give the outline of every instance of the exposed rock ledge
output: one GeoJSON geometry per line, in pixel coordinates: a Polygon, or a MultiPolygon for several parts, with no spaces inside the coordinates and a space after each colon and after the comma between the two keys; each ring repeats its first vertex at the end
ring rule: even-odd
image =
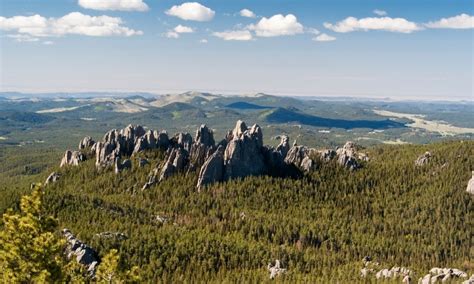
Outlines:
{"type": "MultiPolygon", "coordinates": [[[[188,133],[179,133],[170,138],[166,131],[145,130],[141,125],[130,125],[121,130],[114,129],[107,132],[101,141],[95,142],[89,137],[85,137],[80,143],[80,149],[89,149],[95,154],[96,166],[99,169],[114,167],[117,174],[123,169],[132,167],[129,159],[120,164],[121,159],[146,150],[160,149],[166,151],[165,161],[152,170],[146,184],[142,187],[145,189],[179,172],[199,171],[197,187],[199,190],[204,186],[212,183],[250,176],[268,174],[274,176],[297,176],[304,172],[316,170],[321,162],[327,162],[336,158],[338,163],[348,169],[353,170],[360,168],[362,160],[369,160],[366,154],[358,152],[355,143],[347,142],[342,148],[319,150],[295,144],[290,148],[289,137],[284,135],[280,136],[280,143],[276,148],[271,146],[263,145],[263,133],[261,127],[256,124],[248,128],[244,121],[239,120],[232,131],[228,132],[225,138],[216,144],[212,130],[205,125],[201,125],[197,130],[194,138],[188,133]]],[[[60,165],[77,165],[87,157],[79,151],[67,151],[60,165]]]]}

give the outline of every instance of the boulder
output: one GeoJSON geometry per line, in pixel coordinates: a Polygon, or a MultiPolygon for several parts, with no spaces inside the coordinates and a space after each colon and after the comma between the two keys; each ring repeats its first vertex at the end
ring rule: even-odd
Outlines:
{"type": "Polygon", "coordinates": [[[52,172],[47,178],[45,182],[45,185],[47,185],[51,183],[54,183],[59,180],[60,176],[60,174],[56,172],[52,172]]]}
{"type": "Polygon", "coordinates": [[[120,157],[120,144],[117,144],[113,141],[106,141],[104,142],[97,142],[96,145],[96,167],[101,168],[112,166],[116,159],[120,157]]]}
{"type": "Polygon", "coordinates": [[[78,145],[79,150],[83,150],[91,148],[95,143],[90,136],[86,136],[80,141],[79,146],[78,145]]]}
{"type": "Polygon", "coordinates": [[[89,275],[89,276],[93,277],[98,264],[100,263],[100,259],[98,253],[93,249],[79,240],[67,229],[62,230],[63,235],[66,239],[67,243],[66,253],[68,258],[76,257],[77,262],[85,267],[89,275]]]}
{"type": "Polygon", "coordinates": [[[468,185],[466,191],[469,193],[474,195],[474,171],[472,171],[472,176],[468,183],[468,185]]]}
{"type": "Polygon", "coordinates": [[[197,186],[198,191],[204,186],[211,183],[223,181],[224,177],[224,149],[221,145],[204,163],[200,171],[197,186]]]}
{"type": "Polygon", "coordinates": [[[432,156],[431,152],[427,151],[422,155],[418,157],[415,161],[415,165],[418,166],[423,166],[428,164],[432,157],[432,156]]]}
{"type": "Polygon", "coordinates": [[[80,163],[86,160],[85,156],[79,151],[73,151],[67,150],[64,155],[61,161],[60,166],[61,167],[68,166],[66,165],[76,166],[80,163]]]}

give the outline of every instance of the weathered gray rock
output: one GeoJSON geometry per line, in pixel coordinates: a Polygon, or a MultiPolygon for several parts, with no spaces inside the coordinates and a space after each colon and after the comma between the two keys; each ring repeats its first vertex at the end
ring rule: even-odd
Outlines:
{"type": "Polygon", "coordinates": [[[213,135],[213,131],[208,128],[205,124],[203,124],[196,130],[195,142],[199,144],[202,144],[208,147],[211,147],[215,145],[215,143],[213,135]]]}
{"type": "Polygon", "coordinates": [[[276,151],[280,152],[283,158],[285,158],[287,154],[290,149],[289,138],[287,135],[284,135],[280,136],[280,144],[277,146],[276,151]]]}
{"type": "Polygon", "coordinates": [[[224,148],[221,146],[206,160],[200,171],[198,180],[197,187],[199,191],[204,186],[211,183],[223,181],[224,177],[224,148]]]}
{"type": "Polygon", "coordinates": [[[177,133],[173,139],[177,145],[188,152],[190,152],[193,141],[192,136],[188,133],[177,133]]]}
{"type": "Polygon", "coordinates": [[[171,150],[167,160],[162,169],[160,174],[159,181],[161,181],[169,177],[178,172],[180,172],[184,171],[184,169],[187,163],[187,153],[184,149],[180,148],[175,148],[171,150]]]}
{"type": "Polygon", "coordinates": [[[376,276],[376,279],[381,279],[379,280],[385,279],[389,279],[404,278],[412,274],[412,272],[410,269],[403,267],[393,267],[390,269],[383,269],[377,272],[375,276],[376,276]]]}
{"type": "Polygon", "coordinates": [[[474,195],[474,171],[472,171],[472,176],[468,183],[467,190],[465,190],[469,193],[474,195]]]}
{"type": "Polygon", "coordinates": [[[290,149],[287,154],[285,160],[285,164],[292,165],[301,170],[305,172],[310,172],[316,169],[316,165],[315,161],[311,158],[311,154],[315,151],[304,146],[293,145],[290,149]]]}
{"type": "Polygon", "coordinates": [[[335,150],[331,149],[328,149],[319,151],[320,156],[323,161],[328,162],[334,158],[337,154],[335,150]]]}
{"type": "Polygon", "coordinates": [[[116,159],[120,157],[120,144],[118,144],[113,141],[106,141],[104,142],[97,142],[96,145],[96,167],[101,168],[112,166],[116,159]]]}
{"type": "Polygon", "coordinates": [[[169,137],[166,131],[163,131],[159,132],[155,131],[154,134],[154,135],[156,139],[156,147],[162,149],[167,149],[169,146],[169,137]]]}
{"type": "Polygon", "coordinates": [[[432,156],[431,152],[427,151],[422,155],[418,157],[415,161],[415,165],[418,166],[423,166],[428,164],[432,157],[432,156]]]}
{"type": "Polygon", "coordinates": [[[86,160],[86,157],[79,151],[73,151],[67,150],[64,155],[61,161],[60,166],[61,167],[68,166],[66,165],[76,166],[80,163],[86,160]]]}
{"type": "Polygon", "coordinates": [[[353,142],[349,141],[343,146],[343,147],[336,150],[336,153],[338,157],[337,161],[338,163],[339,164],[347,169],[351,170],[355,170],[359,168],[360,168],[360,164],[357,158],[357,150],[356,146],[353,142]]]}
{"type": "Polygon", "coordinates": [[[135,146],[134,147],[133,154],[141,152],[147,150],[151,150],[156,148],[157,146],[157,141],[156,139],[153,131],[149,130],[143,136],[136,138],[135,146]]]}
{"type": "Polygon", "coordinates": [[[52,172],[47,178],[45,182],[45,186],[46,185],[53,183],[54,183],[60,179],[60,174],[56,172],[52,172]]]}
{"type": "Polygon", "coordinates": [[[66,239],[67,243],[66,253],[68,258],[70,259],[75,256],[77,262],[85,266],[89,276],[94,276],[97,266],[100,260],[98,253],[93,249],[79,240],[67,229],[62,230],[63,235],[66,239]]]}
{"type": "Polygon", "coordinates": [[[190,160],[193,165],[194,166],[199,167],[203,165],[206,159],[211,148],[211,147],[201,143],[194,143],[191,147],[190,154],[190,160]]]}
{"type": "Polygon", "coordinates": [[[79,150],[83,150],[91,148],[95,143],[90,136],[86,136],[80,141],[79,146],[78,145],[79,150]]]}
{"type": "Polygon", "coordinates": [[[245,123],[239,120],[234,128],[232,140],[228,142],[224,155],[225,173],[225,179],[242,178],[247,176],[263,174],[266,170],[266,166],[264,162],[264,156],[262,144],[262,133],[261,129],[258,125],[254,125],[251,129],[245,129],[246,127],[245,123]]]}

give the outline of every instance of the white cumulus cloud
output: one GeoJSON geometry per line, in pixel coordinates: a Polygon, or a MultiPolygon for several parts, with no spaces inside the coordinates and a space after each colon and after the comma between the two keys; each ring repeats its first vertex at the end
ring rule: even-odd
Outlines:
{"type": "Polygon", "coordinates": [[[141,0],[78,0],[78,4],[82,7],[87,9],[102,10],[100,11],[106,10],[129,11],[148,11],[149,9],[148,5],[141,0]]]}
{"type": "Polygon", "coordinates": [[[164,35],[169,38],[173,38],[176,39],[180,37],[180,34],[185,33],[193,33],[194,31],[194,29],[193,28],[181,25],[179,25],[175,27],[174,26],[173,30],[170,30],[166,33],[164,35]]]}
{"type": "Polygon", "coordinates": [[[105,16],[90,16],[77,12],[73,12],[59,18],[46,18],[39,15],[27,16],[16,16],[8,18],[0,17],[0,29],[34,37],[53,37],[69,35],[102,36],[125,36],[142,35],[143,31],[134,30],[124,26],[121,18],[105,16]]]}
{"type": "Polygon", "coordinates": [[[461,14],[459,15],[447,18],[443,18],[437,21],[427,23],[427,24],[424,25],[429,28],[436,28],[457,29],[470,29],[474,28],[474,16],[472,16],[465,14],[461,14]]]}
{"type": "Polygon", "coordinates": [[[252,11],[248,9],[243,9],[239,12],[240,16],[250,18],[256,18],[256,14],[252,11]]]}
{"type": "Polygon", "coordinates": [[[208,43],[208,40],[206,39],[202,39],[198,42],[204,44],[208,43]]]}
{"type": "Polygon", "coordinates": [[[234,31],[214,32],[213,35],[224,40],[229,41],[233,40],[234,41],[248,41],[253,39],[253,37],[249,30],[234,30],[234,31]]]}
{"type": "Polygon", "coordinates": [[[257,24],[248,26],[249,29],[255,31],[256,35],[260,37],[266,37],[285,36],[298,34],[303,33],[304,29],[303,25],[298,22],[297,18],[293,14],[289,14],[285,16],[278,14],[268,18],[263,17],[257,24]]]}
{"type": "Polygon", "coordinates": [[[403,18],[379,17],[371,17],[358,19],[354,17],[349,17],[335,24],[327,23],[323,23],[326,28],[336,32],[343,33],[358,31],[367,31],[374,30],[394,32],[405,33],[409,33],[423,29],[420,26],[413,22],[407,20],[403,18]]]}
{"type": "Polygon", "coordinates": [[[328,35],[324,33],[321,34],[313,38],[314,41],[324,42],[335,41],[336,39],[335,37],[328,35]]]}
{"type": "Polygon", "coordinates": [[[176,33],[192,33],[194,32],[193,28],[181,25],[179,25],[177,26],[173,29],[176,33]]]}
{"type": "Polygon", "coordinates": [[[379,16],[386,16],[387,14],[387,12],[383,10],[378,9],[374,9],[376,10],[373,10],[373,13],[379,16]]]}
{"type": "Polygon", "coordinates": [[[176,5],[172,7],[164,13],[171,16],[175,16],[184,20],[201,21],[201,22],[208,21],[212,20],[216,12],[205,6],[204,6],[197,2],[187,2],[180,5],[176,5]]]}

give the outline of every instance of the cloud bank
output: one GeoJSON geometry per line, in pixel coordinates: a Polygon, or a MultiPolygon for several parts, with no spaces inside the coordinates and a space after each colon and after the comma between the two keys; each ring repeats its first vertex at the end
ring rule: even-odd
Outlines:
{"type": "Polygon", "coordinates": [[[328,23],[324,23],[324,27],[335,32],[342,33],[352,32],[357,31],[368,31],[373,30],[393,32],[404,33],[410,33],[423,29],[419,25],[413,22],[407,20],[403,18],[379,17],[370,17],[358,19],[354,17],[349,17],[335,24],[328,23]]]}
{"type": "Polygon", "coordinates": [[[128,36],[141,35],[144,33],[139,30],[134,30],[124,26],[121,18],[106,16],[93,16],[85,15],[79,12],[73,12],[59,18],[46,18],[39,15],[27,16],[16,16],[8,18],[0,17],[0,30],[10,31],[21,35],[25,35],[33,37],[56,37],[68,35],[80,35],[100,37],[103,36],[128,36]]]}
{"type": "Polygon", "coordinates": [[[148,11],[149,9],[148,5],[141,0],[78,0],[78,4],[82,7],[88,9],[98,10],[102,11],[106,10],[119,11],[148,11]]]}

